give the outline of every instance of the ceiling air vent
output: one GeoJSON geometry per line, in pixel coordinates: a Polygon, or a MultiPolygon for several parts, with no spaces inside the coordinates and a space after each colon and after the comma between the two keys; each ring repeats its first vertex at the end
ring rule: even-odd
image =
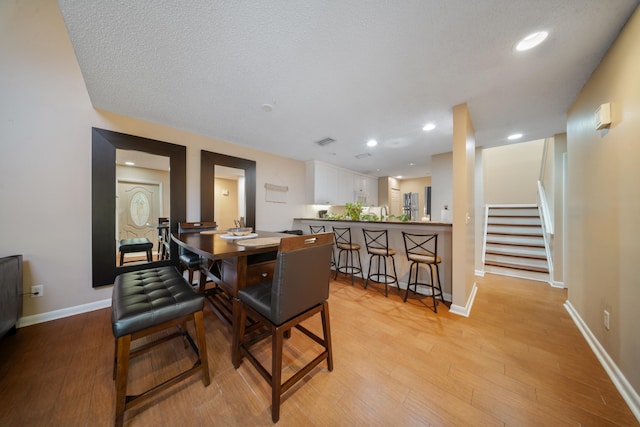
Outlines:
{"type": "Polygon", "coordinates": [[[362,153],[355,156],[358,159],[362,159],[368,157],[372,156],[371,155],[370,153],[362,153]]]}
{"type": "Polygon", "coordinates": [[[336,141],[335,140],[335,139],[327,137],[321,140],[314,142],[318,145],[322,147],[330,144],[336,141]]]}

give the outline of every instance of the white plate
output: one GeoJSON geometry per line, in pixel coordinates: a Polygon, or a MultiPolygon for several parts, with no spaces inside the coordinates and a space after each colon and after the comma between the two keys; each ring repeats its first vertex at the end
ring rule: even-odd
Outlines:
{"type": "Polygon", "coordinates": [[[242,236],[236,236],[229,234],[225,234],[220,236],[220,238],[225,239],[232,240],[243,239],[254,238],[258,236],[258,234],[256,233],[250,233],[250,234],[242,236]]]}

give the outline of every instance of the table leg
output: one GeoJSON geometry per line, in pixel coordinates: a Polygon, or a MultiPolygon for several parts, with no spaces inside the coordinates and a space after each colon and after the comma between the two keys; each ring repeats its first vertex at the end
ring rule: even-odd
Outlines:
{"type": "Polygon", "coordinates": [[[241,336],[240,338],[241,320],[241,301],[236,297],[232,297],[232,330],[231,353],[231,360],[234,365],[240,361],[239,347],[235,344],[240,342],[241,336]]]}

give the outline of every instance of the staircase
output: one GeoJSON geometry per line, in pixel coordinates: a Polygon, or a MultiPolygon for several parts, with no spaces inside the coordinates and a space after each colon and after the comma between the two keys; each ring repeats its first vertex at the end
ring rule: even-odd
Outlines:
{"type": "Polygon", "coordinates": [[[524,205],[504,206],[488,206],[485,239],[484,266],[485,272],[549,282],[549,267],[543,232],[538,207],[534,205],[524,205]]]}

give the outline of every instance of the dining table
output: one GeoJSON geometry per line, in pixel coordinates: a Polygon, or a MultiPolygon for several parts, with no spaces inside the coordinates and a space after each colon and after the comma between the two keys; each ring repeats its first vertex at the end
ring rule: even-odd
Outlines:
{"type": "MultiPolygon", "coordinates": [[[[277,254],[281,238],[291,237],[291,234],[265,231],[257,231],[245,236],[235,236],[218,231],[205,231],[197,233],[172,233],[172,240],[181,247],[198,255],[208,260],[200,265],[199,291],[203,293],[220,319],[230,327],[232,332],[231,351],[232,362],[234,360],[236,349],[233,343],[237,342],[240,328],[241,303],[238,297],[238,291],[248,286],[270,280],[273,276],[277,254]]],[[[247,319],[247,332],[258,326],[247,319]]]]}

